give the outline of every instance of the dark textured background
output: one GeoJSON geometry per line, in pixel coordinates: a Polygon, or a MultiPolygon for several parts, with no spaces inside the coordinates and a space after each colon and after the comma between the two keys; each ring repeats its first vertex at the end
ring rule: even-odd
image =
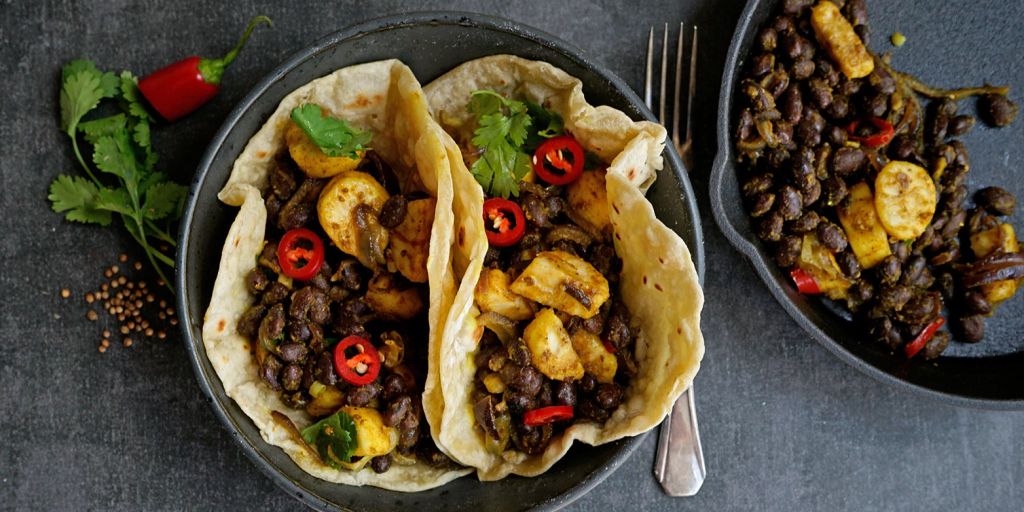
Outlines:
{"type": "MultiPolygon", "coordinates": [[[[0,2],[0,72],[4,85],[0,123],[0,232],[2,308],[0,315],[0,509],[68,510],[301,509],[300,505],[255,469],[224,431],[200,393],[176,330],[164,343],[143,341],[126,350],[117,343],[104,355],[96,352],[101,326],[86,320],[83,293],[98,286],[102,270],[122,252],[137,255],[124,232],[70,224],[49,211],[45,189],[58,172],[78,173],[65,136],[58,131],[58,71],[65,61],[85,55],[106,69],[129,69],[140,75],[188,54],[216,55],[228,49],[247,17],[263,12],[276,20],[273,30],[261,30],[227,76],[222,94],[192,117],[154,131],[163,169],[187,184],[207,141],[248,87],[287,56],[318,37],[346,25],[382,15],[429,9],[459,9],[505,16],[562,36],[639,88],[647,29],[651,24],[686,20],[702,26],[694,183],[703,213],[707,211],[706,176],[715,152],[712,128],[723,59],[742,1],[656,1],[645,7],[614,1],[517,2],[511,1],[329,2],[135,2],[0,2]],[[74,291],[71,300],[59,298],[64,286],[74,291]]],[[[708,351],[697,382],[697,399],[709,476],[699,496],[687,500],[663,497],[651,475],[655,435],[615,474],[570,509],[815,510],[1019,510],[1024,499],[1024,413],[958,409],[891,389],[855,372],[805,336],[773,300],[747,264],[729,247],[706,212],[707,298],[703,321],[708,351]]],[[[936,13],[927,0],[880,5],[872,1],[876,48],[885,48],[884,37],[897,28],[909,37],[908,45],[897,52],[897,64],[946,85],[985,79],[1024,88],[1019,56],[1024,48],[1016,23],[1024,12],[1022,3],[949,1],[936,13]],[[970,5],[978,14],[965,16],[962,10],[970,5]]],[[[1021,122],[1011,131],[976,130],[966,139],[975,167],[1020,168],[1021,122]]]]}

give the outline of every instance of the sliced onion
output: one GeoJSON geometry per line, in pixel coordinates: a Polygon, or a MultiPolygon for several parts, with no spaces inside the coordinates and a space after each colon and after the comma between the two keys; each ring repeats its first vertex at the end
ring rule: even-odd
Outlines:
{"type": "Polygon", "coordinates": [[[962,272],[962,279],[964,287],[971,288],[1009,279],[1018,279],[1024,277],[1024,254],[1017,252],[1005,254],[1000,254],[987,257],[963,267],[962,272]]]}
{"type": "Polygon", "coordinates": [[[551,244],[561,240],[566,240],[577,244],[583,247],[589,246],[593,241],[594,238],[580,227],[572,224],[565,224],[563,225],[557,225],[547,232],[544,239],[546,243],[551,244]]]}
{"type": "Polygon", "coordinates": [[[495,333],[504,345],[513,340],[517,334],[516,323],[510,319],[495,312],[486,312],[479,316],[477,320],[479,324],[495,333]]]}
{"type": "Polygon", "coordinates": [[[316,460],[323,464],[325,464],[316,449],[311,446],[305,441],[297,427],[287,415],[278,411],[271,411],[272,419],[287,432],[298,445],[303,448],[316,460]]]}

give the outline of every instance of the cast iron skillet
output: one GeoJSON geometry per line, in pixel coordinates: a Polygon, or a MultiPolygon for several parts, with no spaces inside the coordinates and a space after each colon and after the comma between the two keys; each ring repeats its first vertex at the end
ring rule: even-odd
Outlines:
{"type": "MultiPolygon", "coordinates": [[[[548,61],[582,80],[589,102],[617,107],[635,119],[654,119],[625,82],[584,56],[580,50],[545,33],[506,20],[473,14],[436,12],[382,18],[344,29],[324,38],[296,54],[259,82],[231,113],[210,144],[198,168],[181,223],[177,279],[179,310],[185,312],[184,335],[197,378],[218,416],[248,456],[272,480],[305,503],[317,509],[394,510],[398,509],[496,511],[530,508],[554,510],[586,493],[612,472],[641,444],[644,435],[597,447],[577,446],[551,470],[537,478],[510,477],[496,483],[480,484],[472,475],[436,489],[412,494],[326,483],[309,475],[296,466],[283,451],[264,442],[252,422],[225,393],[202,347],[201,330],[226,233],[238,210],[217,202],[216,195],[227,179],[235,157],[289,91],[345,65],[396,57],[409,65],[423,84],[465,61],[492,54],[507,53],[548,61]]],[[[704,267],[702,237],[694,195],[677,154],[671,149],[666,152],[667,167],[648,195],[662,219],[681,235],[690,248],[700,276],[704,267]]]]}
{"type": "MultiPolygon", "coordinates": [[[[875,378],[903,389],[958,405],[998,409],[1024,409],[1024,320],[1012,310],[998,311],[996,316],[988,320],[986,339],[974,346],[953,341],[942,357],[931,363],[917,359],[909,362],[869,339],[864,326],[852,321],[848,313],[826,300],[806,297],[796,292],[787,274],[775,264],[770,253],[754,233],[740,194],[733,137],[735,88],[756,34],[774,13],[777,2],[770,0],[749,0],[740,18],[729,49],[720,91],[717,130],[718,152],[710,180],[711,204],[716,221],[730,242],[748,258],[771,292],[790,315],[814,338],[845,362],[875,378]]],[[[998,177],[982,175],[972,186],[972,191],[979,183],[999,183],[998,177]]],[[[974,173],[978,173],[977,152],[968,144],[973,156],[974,173]]],[[[880,32],[873,30],[875,40],[881,39],[880,32]]],[[[969,112],[970,108],[962,104],[961,109],[969,112]]],[[[1009,303],[1004,308],[1020,307],[1009,303]]]]}

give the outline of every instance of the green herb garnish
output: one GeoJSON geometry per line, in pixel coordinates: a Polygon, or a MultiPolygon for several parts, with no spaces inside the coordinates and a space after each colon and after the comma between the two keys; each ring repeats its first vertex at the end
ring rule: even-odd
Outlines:
{"type": "Polygon", "coordinates": [[[310,445],[315,447],[322,460],[329,465],[337,469],[342,469],[341,462],[348,463],[357,444],[357,436],[356,425],[350,416],[343,411],[339,411],[301,430],[301,437],[310,445]]]}
{"type": "Polygon", "coordinates": [[[370,132],[353,128],[344,120],[324,115],[320,106],[313,104],[305,104],[292,110],[291,118],[327,156],[357,158],[360,152],[367,150],[372,137],[370,132]]]}
{"type": "Polygon", "coordinates": [[[150,126],[151,117],[139,98],[136,77],[126,70],[119,75],[99,71],[92,61],[74,60],[63,67],[60,98],[61,114],[61,129],[70,137],[76,158],[88,177],[60,175],[50,184],[49,193],[52,209],[72,221],[110,226],[115,214],[120,217],[127,231],[145,251],[148,259],[163,282],[171,287],[163,268],[173,269],[174,261],[168,254],[152,245],[155,240],[174,248],[176,242],[170,231],[179,217],[188,188],[171,181],[162,173],[155,171],[157,156],[151,145],[150,126]],[[84,122],[84,117],[98,107],[103,99],[116,99],[123,113],[84,122]],[[92,162],[96,169],[111,176],[101,181],[83,157],[79,145],[79,134],[93,147],[92,162]]]}
{"type": "Polygon", "coordinates": [[[530,172],[532,165],[531,153],[546,139],[563,133],[563,123],[561,117],[533,102],[508,99],[493,90],[477,90],[472,93],[468,110],[477,116],[477,126],[472,142],[476,147],[483,150],[481,157],[472,165],[471,172],[489,195],[503,197],[518,196],[519,182],[530,172]]]}

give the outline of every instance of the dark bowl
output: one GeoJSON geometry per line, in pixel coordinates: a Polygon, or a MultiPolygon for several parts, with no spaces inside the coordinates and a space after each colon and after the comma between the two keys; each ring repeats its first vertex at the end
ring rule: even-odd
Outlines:
{"type": "MultiPolygon", "coordinates": [[[[730,242],[749,259],[768,288],[783,307],[811,336],[844,361],[875,378],[903,389],[958,405],[997,409],[1024,409],[1024,316],[1020,297],[1001,306],[996,315],[987,321],[988,333],[982,343],[970,345],[954,341],[943,356],[934,361],[908,361],[868,338],[865,327],[852,321],[847,313],[830,301],[804,296],[796,292],[787,273],[779,268],[754,232],[741,198],[732,136],[736,116],[733,110],[738,77],[750,52],[756,32],[773,13],[777,1],[750,0],[740,18],[728,54],[720,92],[717,131],[718,152],[710,181],[711,204],[716,221],[730,242]]],[[[1008,75],[997,60],[972,59],[969,52],[960,50],[957,61],[941,63],[958,69],[928,69],[948,33],[937,27],[934,32],[923,29],[912,39],[919,64],[914,71],[926,80],[949,85],[949,75],[979,81],[979,77],[990,77],[994,81],[1004,81],[1008,75]]],[[[1021,132],[1019,120],[1009,134],[978,127],[965,139],[972,156],[971,190],[989,184],[1001,184],[1022,197],[1021,181],[1002,171],[996,159],[1010,158],[1005,146],[1021,132]],[[1002,145],[1003,151],[994,153],[1002,145]]],[[[927,12],[935,6],[929,1],[891,7],[872,2],[872,30],[877,47],[891,28],[898,28],[898,19],[941,19],[927,12]]],[[[965,20],[983,18],[987,15],[968,6],[958,14],[965,20]]],[[[1019,46],[1021,37],[1006,26],[997,24],[989,29],[998,32],[1006,27],[1009,39],[1019,46]]],[[[897,67],[907,54],[899,53],[897,67]]],[[[960,110],[970,112],[965,101],[960,110]]],[[[995,37],[981,33],[980,39],[995,37]]]]}
{"type": "MultiPolygon", "coordinates": [[[[259,82],[231,113],[210,144],[198,168],[181,222],[177,282],[179,310],[185,312],[184,334],[196,375],[214,410],[249,458],[280,487],[316,509],[392,510],[405,509],[468,511],[482,510],[557,509],[586,493],[612,472],[642,443],[643,435],[596,447],[577,445],[546,474],[535,478],[510,477],[495,483],[480,483],[473,477],[462,478],[437,489],[413,494],[327,483],[304,473],[283,451],[264,442],[250,419],[228,398],[205,353],[201,338],[201,323],[210,298],[223,242],[237,211],[220,203],[215,196],[227,179],[235,158],[287,93],[315,78],[347,65],[395,57],[408,64],[424,84],[465,61],[497,53],[509,53],[550,62],[582,80],[587,98],[593,103],[614,106],[636,119],[654,120],[652,115],[624,82],[583,55],[580,50],[548,34],[506,20],[473,14],[438,12],[387,17],[350,27],[325,37],[293,56],[259,82]]],[[[681,235],[690,247],[699,273],[703,277],[704,259],[699,218],[692,189],[675,151],[666,151],[667,168],[648,194],[661,218],[681,235]]]]}

